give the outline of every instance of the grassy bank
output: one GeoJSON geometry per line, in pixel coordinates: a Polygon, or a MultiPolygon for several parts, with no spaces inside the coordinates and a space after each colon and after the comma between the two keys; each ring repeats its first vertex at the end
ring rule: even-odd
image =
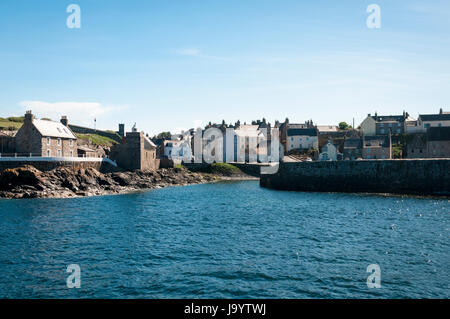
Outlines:
{"type": "Polygon", "coordinates": [[[24,117],[15,117],[1,118],[0,116],[0,130],[13,130],[11,131],[17,130],[22,126],[24,121],[24,117]]]}
{"type": "Polygon", "coordinates": [[[106,147],[109,147],[115,144],[119,144],[116,141],[110,138],[106,137],[96,134],[79,134],[77,133],[76,135],[78,139],[89,141],[93,144],[106,147]]]}

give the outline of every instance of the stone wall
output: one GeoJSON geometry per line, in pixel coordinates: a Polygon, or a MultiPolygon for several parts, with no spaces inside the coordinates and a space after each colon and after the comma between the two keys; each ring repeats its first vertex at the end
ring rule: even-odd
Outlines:
{"type": "Polygon", "coordinates": [[[159,169],[159,160],[156,159],[156,148],[146,149],[144,135],[142,132],[127,132],[124,144],[118,144],[111,147],[110,158],[116,161],[119,167],[128,170],[138,170],[149,171],[159,169]]]}
{"type": "Polygon", "coordinates": [[[277,173],[272,175],[261,175],[260,183],[262,187],[284,190],[323,192],[347,192],[388,193],[450,196],[450,159],[428,159],[418,160],[413,159],[409,160],[371,160],[327,162],[311,162],[281,163],[277,173]]]}
{"type": "Polygon", "coordinates": [[[25,165],[29,165],[34,167],[41,171],[49,171],[54,169],[58,167],[70,167],[75,169],[82,168],[87,168],[91,167],[96,169],[102,172],[108,172],[117,169],[105,160],[91,160],[93,161],[86,160],[82,161],[76,160],[72,161],[68,160],[60,161],[54,161],[42,160],[40,161],[36,159],[30,160],[23,159],[17,158],[19,159],[12,159],[4,160],[0,159],[0,172],[6,169],[11,168],[17,168],[25,165]]]}

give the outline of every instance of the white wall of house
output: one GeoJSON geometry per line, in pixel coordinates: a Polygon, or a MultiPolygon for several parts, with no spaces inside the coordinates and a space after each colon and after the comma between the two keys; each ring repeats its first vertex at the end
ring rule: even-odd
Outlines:
{"type": "Polygon", "coordinates": [[[318,137],[316,136],[288,136],[286,140],[286,148],[288,152],[292,150],[302,149],[308,149],[313,148],[318,149],[318,137]]]}
{"type": "Polygon", "coordinates": [[[376,135],[376,123],[374,119],[372,117],[368,116],[361,124],[361,130],[364,135],[368,136],[372,136],[376,135]]]}
{"type": "Polygon", "coordinates": [[[426,130],[426,128],[431,127],[450,127],[450,121],[419,121],[419,125],[421,126],[423,130],[426,130]]]}
{"type": "Polygon", "coordinates": [[[323,151],[324,152],[320,153],[320,160],[323,161],[337,161],[337,148],[333,144],[329,143],[327,145],[323,147],[323,151]]]}

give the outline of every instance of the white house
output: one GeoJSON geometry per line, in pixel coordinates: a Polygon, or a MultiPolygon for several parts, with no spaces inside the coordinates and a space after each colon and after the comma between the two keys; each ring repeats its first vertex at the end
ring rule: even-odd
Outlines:
{"type": "Polygon", "coordinates": [[[319,156],[320,160],[323,161],[337,161],[338,157],[338,151],[336,146],[329,141],[328,142],[328,143],[322,147],[322,151],[319,156]]]}
{"type": "Polygon", "coordinates": [[[423,131],[431,127],[450,127],[450,112],[443,112],[443,108],[442,110],[441,108],[439,114],[435,114],[419,115],[418,121],[418,125],[423,128],[423,131]]]}
{"type": "Polygon", "coordinates": [[[317,128],[291,128],[292,123],[287,130],[286,139],[286,151],[288,152],[294,150],[305,150],[313,148],[314,149],[318,149],[318,132],[317,128]]]}

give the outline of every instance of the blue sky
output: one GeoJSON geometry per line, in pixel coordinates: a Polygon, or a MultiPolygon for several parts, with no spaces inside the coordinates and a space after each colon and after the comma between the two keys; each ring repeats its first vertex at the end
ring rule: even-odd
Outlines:
{"type": "Polygon", "coordinates": [[[92,126],[95,117],[99,128],[116,129],[119,122],[125,123],[128,129],[136,122],[138,128],[152,134],[162,131],[193,127],[211,121],[242,122],[264,117],[269,120],[289,118],[292,123],[312,119],[319,124],[335,124],[355,118],[358,125],[368,113],[401,113],[404,109],[414,116],[420,113],[435,113],[442,107],[450,111],[450,1],[320,0],[316,1],[266,0],[181,0],[159,1],[67,0],[49,1],[1,0],[0,5],[0,117],[23,114],[30,107],[37,116],[58,119],[60,115],[68,115],[71,122],[92,126]],[[81,7],[81,29],[66,28],[66,8],[73,2],[81,7]],[[367,29],[367,6],[373,2],[381,7],[381,29],[367,29]]]}

